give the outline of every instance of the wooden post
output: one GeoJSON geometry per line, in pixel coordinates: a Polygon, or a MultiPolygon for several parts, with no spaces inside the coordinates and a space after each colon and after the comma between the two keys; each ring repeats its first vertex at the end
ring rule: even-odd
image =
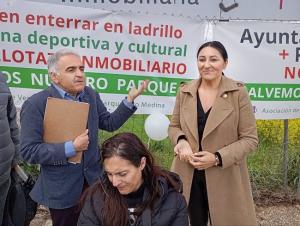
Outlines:
{"type": "Polygon", "coordinates": [[[284,179],[284,188],[287,192],[288,184],[288,119],[284,119],[284,130],[283,147],[283,161],[284,179]]]}
{"type": "Polygon", "coordinates": [[[296,194],[296,198],[299,202],[300,200],[300,169],[299,171],[299,175],[298,182],[298,186],[296,194]]]}

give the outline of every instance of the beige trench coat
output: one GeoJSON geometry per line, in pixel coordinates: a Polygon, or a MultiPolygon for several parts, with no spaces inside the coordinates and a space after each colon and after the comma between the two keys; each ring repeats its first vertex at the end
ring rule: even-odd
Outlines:
{"type": "MultiPolygon", "coordinates": [[[[203,150],[208,151],[213,153],[217,151],[221,154],[223,166],[221,167],[215,166],[205,170],[210,215],[213,226],[250,226],[257,225],[246,160],[246,155],[257,148],[258,141],[255,118],[253,112],[251,103],[246,89],[243,84],[222,76],[218,94],[208,117],[201,142],[203,150]]],[[[179,136],[185,135],[194,153],[199,150],[199,143],[197,123],[197,92],[201,79],[190,82],[181,86],[176,98],[176,101],[169,129],[169,136],[173,145],[176,145],[179,136]]],[[[184,184],[184,195],[189,202],[190,191],[194,169],[189,163],[182,161],[175,157],[172,164],[171,170],[179,174],[184,184]]]]}

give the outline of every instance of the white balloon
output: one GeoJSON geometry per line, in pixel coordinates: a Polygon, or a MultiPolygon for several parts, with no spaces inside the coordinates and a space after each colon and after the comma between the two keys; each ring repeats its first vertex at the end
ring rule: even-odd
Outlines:
{"type": "Polygon", "coordinates": [[[150,114],[145,121],[144,127],[145,129],[145,131],[149,138],[150,138],[153,140],[160,141],[165,139],[168,135],[168,127],[170,123],[168,117],[163,114],[159,113],[152,113],[154,114],[150,114]]]}

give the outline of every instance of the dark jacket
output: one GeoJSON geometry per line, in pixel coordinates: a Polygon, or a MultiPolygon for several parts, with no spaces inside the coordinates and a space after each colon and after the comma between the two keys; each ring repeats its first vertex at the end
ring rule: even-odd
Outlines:
{"type": "MultiPolygon", "coordinates": [[[[169,186],[165,178],[160,177],[158,179],[161,186],[161,193],[159,198],[156,202],[154,206],[153,211],[147,209],[143,212],[142,216],[138,218],[136,226],[189,226],[188,219],[187,207],[186,202],[181,192],[175,190],[169,186]]],[[[94,207],[101,208],[102,203],[102,195],[98,189],[96,192],[87,198],[81,211],[80,216],[78,222],[78,226],[110,226],[108,225],[102,225],[101,220],[97,218],[94,207]]],[[[144,194],[144,200],[147,196],[149,190],[145,189],[144,194]]]]}
{"type": "Polygon", "coordinates": [[[10,183],[10,174],[12,165],[18,164],[19,135],[19,132],[16,118],[17,118],[16,110],[11,93],[6,83],[6,80],[3,74],[0,71],[0,226],[2,223],[2,219],[4,210],[4,206],[8,191],[10,183]]]}
{"type": "Polygon", "coordinates": [[[12,95],[6,83],[6,79],[2,73],[0,73],[0,161],[0,182],[5,180],[10,177],[10,172],[11,166],[19,161],[18,153],[19,149],[19,131],[17,123],[17,114],[12,95]]]}
{"type": "Polygon", "coordinates": [[[98,93],[89,87],[85,87],[82,101],[90,104],[87,128],[88,128],[89,143],[88,150],[84,152],[82,162],[78,164],[69,163],[65,154],[64,143],[43,143],[43,122],[46,104],[48,97],[62,98],[55,87],[52,86],[32,96],[23,104],[21,112],[21,147],[20,152],[25,161],[34,164],[40,164],[41,168],[39,176],[35,185],[30,194],[33,200],[48,207],[56,209],[62,209],[74,206],[79,200],[83,188],[84,180],[91,184],[101,175],[102,171],[100,163],[100,151],[98,145],[98,133],[99,129],[109,131],[113,131],[121,127],[126,120],[134,113],[135,109],[130,109],[122,102],[116,110],[112,113],[108,112],[100,98],[98,93]]]}

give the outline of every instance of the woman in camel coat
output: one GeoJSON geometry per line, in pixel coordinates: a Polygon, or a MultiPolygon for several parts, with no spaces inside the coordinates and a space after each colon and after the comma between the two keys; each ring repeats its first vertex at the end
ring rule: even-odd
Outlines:
{"type": "Polygon", "coordinates": [[[258,141],[255,118],[252,110],[252,106],[246,89],[243,84],[223,76],[223,70],[227,67],[228,57],[225,48],[220,42],[214,41],[203,44],[199,49],[197,55],[200,78],[182,85],[178,92],[169,130],[169,136],[174,146],[175,157],[171,169],[182,177],[184,187],[183,191],[189,206],[189,213],[191,226],[207,225],[209,219],[212,226],[247,226],[257,225],[246,160],[247,154],[257,148],[258,141]]]}

